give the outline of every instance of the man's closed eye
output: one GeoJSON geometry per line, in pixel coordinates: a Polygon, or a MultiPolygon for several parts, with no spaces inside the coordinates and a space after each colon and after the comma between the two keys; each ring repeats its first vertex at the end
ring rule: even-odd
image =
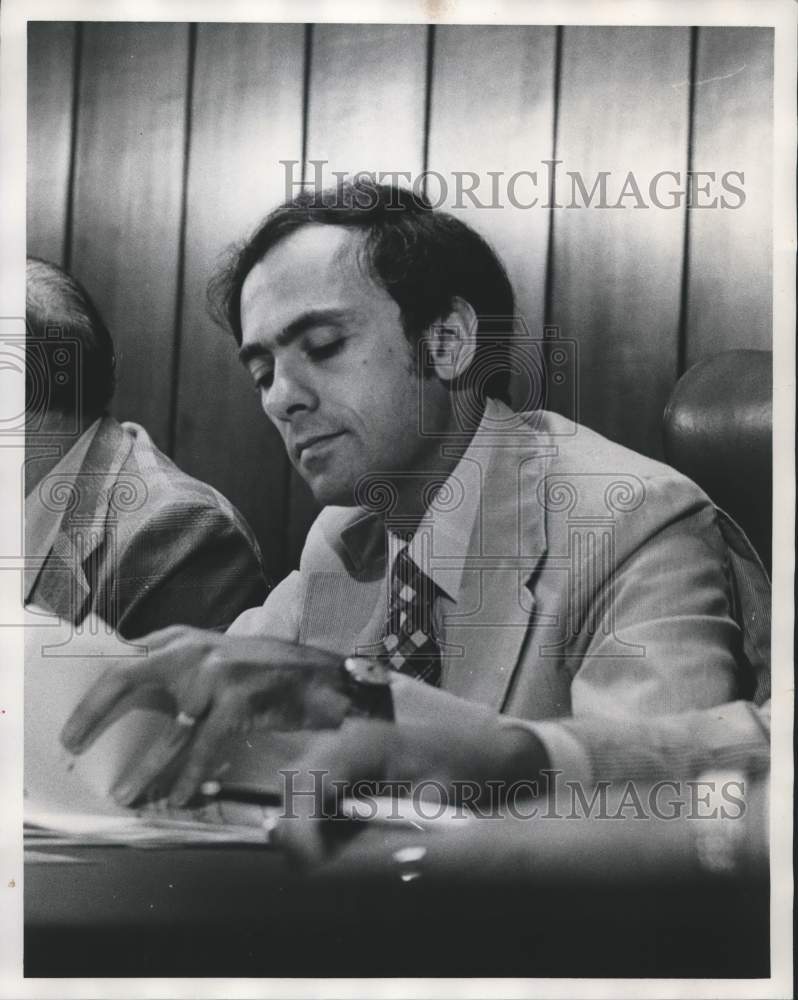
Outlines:
{"type": "Polygon", "coordinates": [[[311,360],[318,361],[325,360],[332,357],[341,351],[345,343],[345,339],[340,338],[330,342],[316,346],[309,346],[305,348],[305,353],[311,360]]]}

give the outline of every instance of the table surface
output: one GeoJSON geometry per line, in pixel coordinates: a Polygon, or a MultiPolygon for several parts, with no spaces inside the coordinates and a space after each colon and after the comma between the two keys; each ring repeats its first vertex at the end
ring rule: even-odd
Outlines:
{"type": "Polygon", "coordinates": [[[397,864],[394,851],[420,843],[418,834],[366,832],[351,852],[344,848],[335,864],[313,872],[300,871],[277,849],[227,846],[148,849],[122,847],[46,848],[37,851],[73,857],[78,861],[27,862],[25,873],[25,976],[348,976],[574,976],[755,977],[768,975],[768,887],[762,879],[747,882],[664,877],[661,871],[638,879],[542,877],[511,862],[499,868],[489,861],[482,842],[479,855],[463,848],[463,840],[435,833],[431,862],[397,864]]]}

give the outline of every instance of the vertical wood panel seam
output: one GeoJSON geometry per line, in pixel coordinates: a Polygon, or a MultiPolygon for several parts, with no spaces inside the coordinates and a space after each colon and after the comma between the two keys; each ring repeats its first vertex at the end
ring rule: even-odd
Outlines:
{"type": "MultiPolygon", "coordinates": [[[[562,54],[564,29],[562,25],[557,25],[555,33],[555,46],[553,72],[552,148],[551,155],[552,161],[556,161],[559,138],[559,126],[562,76],[562,54]]],[[[543,308],[544,326],[551,325],[553,320],[554,254],[555,224],[554,208],[549,207],[549,214],[544,285],[544,301],[543,308]]],[[[556,164],[552,162],[552,178],[556,171],[556,164]]],[[[552,207],[556,202],[556,198],[552,198],[550,202],[552,207]]]]}
{"type": "MultiPolygon", "coordinates": [[[[677,332],[677,349],[676,380],[686,371],[687,355],[690,261],[690,241],[691,231],[689,206],[686,199],[684,215],[682,269],[678,325],[677,332]]],[[[686,170],[688,180],[693,166],[695,130],[695,99],[697,74],[699,27],[693,25],[690,29],[689,58],[689,85],[688,89],[686,170]]],[[[689,179],[685,189],[690,190],[689,179]]]]}
{"type": "Polygon", "coordinates": [[[422,146],[422,161],[423,195],[427,196],[427,173],[429,166],[430,133],[431,123],[435,51],[435,24],[430,24],[427,29],[426,62],[424,108],[422,146]]]}
{"type": "Polygon", "coordinates": [[[173,336],[171,366],[171,388],[168,414],[167,437],[168,455],[173,456],[175,452],[177,431],[180,363],[182,341],[183,307],[185,287],[186,246],[189,171],[192,134],[194,85],[197,39],[197,23],[190,23],[188,27],[187,73],[183,123],[184,127],[180,207],[179,211],[173,336]]]}
{"type": "Polygon", "coordinates": [[[309,126],[309,112],[311,77],[313,41],[313,33],[314,25],[310,23],[305,25],[304,36],[304,53],[303,76],[301,143],[301,171],[302,181],[306,182],[309,126]]]}
{"type": "MultiPolygon", "coordinates": [[[[279,552],[279,563],[276,574],[272,572],[271,567],[267,567],[267,575],[277,581],[283,579],[291,569],[289,562],[292,555],[291,551],[293,534],[291,530],[291,523],[294,519],[293,514],[292,496],[294,489],[294,476],[286,448],[282,448],[282,494],[281,499],[283,515],[283,522],[286,528],[281,534],[281,546],[279,552]]],[[[301,174],[303,183],[307,181],[307,166],[309,131],[310,97],[311,91],[314,24],[308,22],[305,26],[304,39],[304,55],[302,91],[301,156],[301,174]]]]}
{"type": "Polygon", "coordinates": [[[70,146],[66,188],[66,204],[64,224],[63,251],[63,266],[66,271],[70,270],[72,264],[74,229],[74,211],[78,142],[80,97],[83,51],[83,24],[75,22],[75,31],[73,53],[73,76],[70,115],[70,146]]]}

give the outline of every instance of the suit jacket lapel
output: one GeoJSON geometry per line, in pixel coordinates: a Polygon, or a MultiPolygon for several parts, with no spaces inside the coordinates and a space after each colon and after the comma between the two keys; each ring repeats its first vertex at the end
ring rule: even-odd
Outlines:
{"type": "Polygon", "coordinates": [[[87,602],[91,595],[91,588],[85,572],[85,563],[104,538],[111,496],[121,470],[131,451],[133,442],[115,420],[106,416],[101,422],[79,470],[66,469],[46,477],[41,486],[46,505],[58,519],[58,530],[48,553],[33,553],[42,560],[39,571],[31,575],[26,588],[29,601],[43,603],[54,611],[73,620],[79,620],[88,609],[87,602]]]}
{"type": "Polygon", "coordinates": [[[447,649],[444,653],[444,688],[458,695],[500,710],[505,700],[535,613],[529,584],[546,552],[546,535],[543,509],[537,498],[538,485],[545,475],[549,459],[556,451],[548,436],[528,429],[500,435],[495,439],[483,475],[480,509],[469,546],[457,609],[446,618],[447,649]]]}
{"type": "Polygon", "coordinates": [[[33,592],[29,597],[32,602],[70,620],[78,622],[88,613],[91,593],[91,588],[84,570],[82,552],[68,532],[59,531],[38,575],[33,592]]]}

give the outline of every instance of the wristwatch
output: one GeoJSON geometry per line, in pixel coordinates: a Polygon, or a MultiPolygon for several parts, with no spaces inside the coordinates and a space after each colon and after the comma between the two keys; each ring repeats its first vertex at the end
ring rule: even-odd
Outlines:
{"type": "Polygon", "coordinates": [[[392,671],[379,660],[361,656],[350,656],[343,661],[341,669],[344,680],[345,691],[351,702],[350,715],[388,721],[394,721],[394,708],[390,680],[392,671]]]}

